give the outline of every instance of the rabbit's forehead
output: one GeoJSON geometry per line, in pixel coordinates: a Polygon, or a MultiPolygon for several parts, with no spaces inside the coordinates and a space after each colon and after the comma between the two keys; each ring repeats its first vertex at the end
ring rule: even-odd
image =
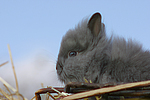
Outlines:
{"type": "Polygon", "coordinates": [[[67,38],[67,40],[66,38],[63,44],[64,45],[69,46],[72,47],[70,46],[75,46],[76,44],[76,42],[74,38],[67,38]]]}
{"type": "Polygon", "coordinates": [[[74,30],[69,30],[63,38],[62,43],[62,44],[66,45],[64,44],[67,44],[71,46],[79,44],[83,46],[85,46],[83,45],[90,41],[91,36],[88,35],[86,31],[81,31],[80,29],[80,31],[76,29],[74,30]]]}
{"type": "Polygon", "coordinates": [[[87,42],[86,38],[81,38],[83,39],[73,36],[75,37],[72,37],[64,38],[62,41],[61,47],[65,49],[69,49],[68,50],[72,49],[76,49],[76,47],[80,48],[78,47],[83,48],[86,46],[87,46],[88,40],[87,42]]]}

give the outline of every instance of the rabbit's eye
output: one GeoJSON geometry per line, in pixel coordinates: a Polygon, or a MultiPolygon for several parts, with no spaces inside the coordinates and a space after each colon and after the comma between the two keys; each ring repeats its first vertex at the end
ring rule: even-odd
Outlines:
{"type": "Polygon", "coordinates": [[[71,57],[73,57],[77,55],[79,53],[75,51],[70,51],[72,52],[69,52],[68,56],[71,57]]]}

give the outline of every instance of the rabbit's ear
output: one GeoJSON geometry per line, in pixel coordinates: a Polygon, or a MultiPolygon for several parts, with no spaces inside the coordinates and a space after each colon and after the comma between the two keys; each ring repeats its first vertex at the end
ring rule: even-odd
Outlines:
{"type": "Polygon", "coordinates": [[[88,27],[91,31],[94,36],[98,36],[99,32],[100,34],[101,28],[101,14],[100,13],[97,13],[93,14],[88,23],[88,27]]]}

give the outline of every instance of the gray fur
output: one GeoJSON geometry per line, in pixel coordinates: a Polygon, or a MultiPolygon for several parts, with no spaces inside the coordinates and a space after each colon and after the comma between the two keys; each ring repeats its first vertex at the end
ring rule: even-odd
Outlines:
{"type": "Polygon", "coordinates": [[[82,21],[79,25],[74,28],[76,29],[70,29],[63,38],[62,40],[57,63],[56,67],[58,76],[59,79],[66,84],[69,82],[84,82],[84,78],[88,80],[89,81],[90,79],[93,83],[97,83],[104,84],[110,82],[125,82],[123,83],[141,81],[150,79],[150,55],[149,51],[145,51],[143,50],[141,45],[134,41],[133,42],[130,38],[127,42],[124,38],[115,37],[108,39],[105,34],[105,27],[103,23],[101,21],[101,17],[100,13],[96,13],[89,19],[91,20],[86,20],[82,21]],[[75,51],[79,53],[75,56],[71,57],[67,54],[72,51],[75,51]]]}

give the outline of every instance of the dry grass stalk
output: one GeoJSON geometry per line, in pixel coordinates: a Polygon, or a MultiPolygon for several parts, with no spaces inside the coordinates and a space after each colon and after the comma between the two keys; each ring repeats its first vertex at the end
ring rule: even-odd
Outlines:
{"type": "Polygon", "coordinates": [[[48,91],[47,94],[49,96],[54,100],[56,100],[48,91]]]}
{"type": "Polygon", "coordinates": [[[18,91],[14,88],[3,79],[0,77],[0,81],[4,84],[6,85],[4,86],[6,86],[12,90],[14,92],[18,91]]]}
{"type": "Polygon", "coordinates": [[[125,84],[115,86],[111,87],[104,88],[93,90],[86,92],[79,93],[75,94],[65,97],[62,99],[60,100],[73,100],[87,97],[96,95],[97,94],[102,94],[111,92],[116,91],[117,91],[130,88],[140,86],[145,86],[150,85],[150,81],[144,81],[140,82],[137,82],[125,84]]]}
{"type": "Polygon", "coordinates": [[[8,87],[4,84],[3,84],[7,91],[11,94],[12,94],[8,87]]]}
{"type": "Polygon", "coordinates": [[[16,93],[18,97],[19,100],[20,100],[19,91],[18,83],[16,74],[13,62],[11,51],[9,44],[7,45],[8,47],[8,49],[11,62],[12,66],[12,67],[14,74],[16,85],[16,89],[17,89],[16,93]]]}
{"type": "Polygon", "coordinates": [[[36,99],[35,95],[31,100],[35,100],[36,99]]]}
{"type": "Polygon", "coordinates": [[[9,100],[11,100],[10,96],[0,88],[0,91],[3,95],[5,97],[9,100]]]}
{"type": "Polygon", "coordinates": [[[9,62],[7,61],[5,62],[1,64],[0,63],[0,67],[1,67],[9,62]]]}
{"type": "Polygon", "coordinates": [[[10,95],[10,98],[11,96],[13,100],[13,95],[8,87],[4,84],[3,84],[6,89],[10,95]]]}

